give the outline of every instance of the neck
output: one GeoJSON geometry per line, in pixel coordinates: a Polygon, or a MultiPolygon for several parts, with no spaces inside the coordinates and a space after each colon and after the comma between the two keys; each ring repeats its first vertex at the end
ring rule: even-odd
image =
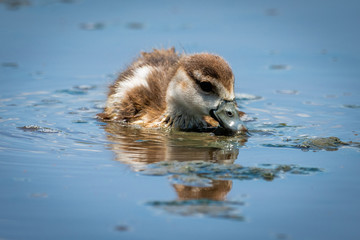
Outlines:
{"type": "Polygon", "coordinates": [[[187,113],[186,109],[169,107],[167,110],[163,119],[163,123],[167,126],[177,129],[182,130],[197,130],[202,129],[207,127],[207,123],[204,120],[200,115],[194,115],[187,113]]]}
{"type": "Polygon", "coordinates": [[[192,130],[205,128],[207,125],[203,118],[203,114],[201,114],[196,107],[198,106],[192,102],[193,92],[187,90],[185,87],[191,85],[191,82],[186,74],[182,68],[178,68],[174,73],[168,86],[166,94],[166,108],[164,116],[162,122],[165,123],[165,126],[170,126],[177,129],[184,130],[192,130]]]}

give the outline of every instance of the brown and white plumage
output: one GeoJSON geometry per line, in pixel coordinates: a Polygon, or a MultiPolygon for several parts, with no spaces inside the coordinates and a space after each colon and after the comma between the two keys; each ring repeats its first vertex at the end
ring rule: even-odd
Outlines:
{"type": "Polygon", "coordinates": [[[234,101],[234,77],[231,69],[224,59],[216,55],[205,53],[186,55],[176,53],[174,48],[166,50],[154,50],[148,53],[144,52],[123,72],[119,76],[110,89],[104,112],[98,115],[104,120],[117,121],[122,121],[147,127],[171,127],[182,130],[201,130],[220,125],[227,128],[229,119],[233,122],[229,125],[234,125],[234,121],[240,126],[228,127],[242,132],[246,128],[241,124],[239,125],[240,117],[239,112],[235,109],[236,105],[234,101]]]}

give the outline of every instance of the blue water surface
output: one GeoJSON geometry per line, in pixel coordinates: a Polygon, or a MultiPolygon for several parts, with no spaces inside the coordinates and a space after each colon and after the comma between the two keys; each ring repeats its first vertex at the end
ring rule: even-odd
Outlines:
{"type": "Polygon", "coordinates": [[[360,3],[354,0],[238,1],[166,1],[32,0],[1,0],[0,6],[0,239],[217,239],[221,238],[264,239],[360,239],[360,176],[360,136],[360,34],[358,30],[360,3]],[[235,90],[239,107],[247,114],[246,123],[250,130],[251,136],[223,137],[197,133],[185,133],[138,129],[98,121],[95,115],[103,110],[108,87],[125,67],[142,51],[172,46],[180,53],[212,52],[223,56],[232,67],[236,80],[235,90]]]}

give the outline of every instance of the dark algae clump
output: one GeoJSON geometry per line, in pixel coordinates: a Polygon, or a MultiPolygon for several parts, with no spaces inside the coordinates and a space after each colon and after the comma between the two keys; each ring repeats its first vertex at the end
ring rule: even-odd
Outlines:
{"type": "Polygon", "coordinates": [[[268,147],[287,148],[291,148],[300,149],[304,151],[318,151],[322,150],[329,151],[336,151],[345,146],[359,148],[360,144],[357,142],[351,142],[353,141],[345,142],[340,140],[339,138],[335,137],[325,137],[323,138],[312,138],[298,139],[294,140],[288,139],[285,140],[286,143],[276,144],[264,144],[262,145],[268,147]]]}
{"type": "Polygon", "coordinates": [[[344,146],[348,146],[351,144],[341,141],[339,138],[335,137],[330,137],[326,138],[318,138],[308,139],[299,144],[298,147],[304,150],[318,150],[335,151],[344,146]]]}

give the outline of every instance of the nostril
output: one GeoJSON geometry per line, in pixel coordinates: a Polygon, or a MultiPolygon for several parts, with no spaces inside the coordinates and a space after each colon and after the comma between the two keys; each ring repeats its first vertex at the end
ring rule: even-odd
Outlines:
{"type": "Polygon", "coordinates": [[[229,117],[233,117],[233,113],[230,111],[228,111],[226,112],[229,117]]]}

